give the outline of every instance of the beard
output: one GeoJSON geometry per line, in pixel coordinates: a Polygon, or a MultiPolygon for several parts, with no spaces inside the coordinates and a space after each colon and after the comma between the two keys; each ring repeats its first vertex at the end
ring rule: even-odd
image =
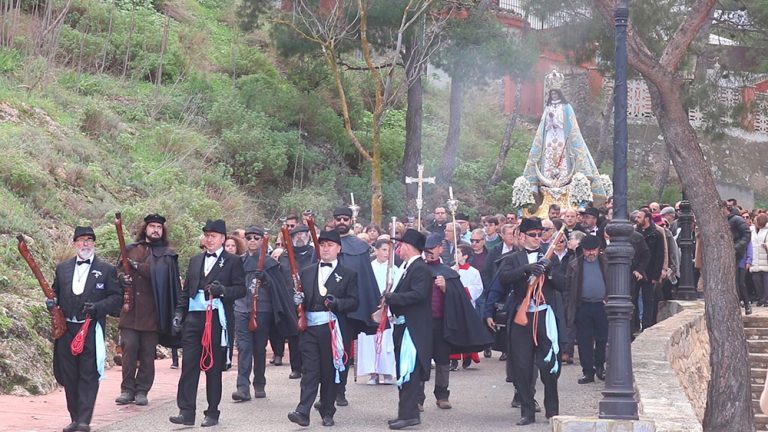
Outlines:
{"type": "Polygon", "coordinates": [[[336,228],[340,234],[340,235],[344,235],[350,232],[350,226],[340,222],[336,226],[336,228]]]}

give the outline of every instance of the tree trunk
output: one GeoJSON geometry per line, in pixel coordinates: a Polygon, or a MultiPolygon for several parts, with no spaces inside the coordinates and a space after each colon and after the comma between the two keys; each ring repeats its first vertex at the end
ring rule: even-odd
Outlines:
{"type": "MultiPolygon", "coordinates": [[[[406,75],[410,82],[407,92],[407,105],[405,130],[406,134],[405,146],[402,164],[402,170],[403,176],[417,177],[417,167],[421,162],[422,134],[423,106],[423,94],[421,66],[418,62],[411,62],[416,64],[412,68],[416,70],[410,71],[406,70],[406,75]]],[[[406,184],[406,199],[408,203],[413,203],[417,196],[417,185],[413,183],[411,184],[406,184]]],[[[416,52],[415,41],[409,49],[411,53],[416,52]]]]}
{"type": "Polygon", "coordinates": [[[611,94],[606,96],[608,97],[601,113],[602,118],[598,143],[596,151],[593,153],[595,156],[595,164],[599,170],[607,155],[607,149],[611,148],[611,141],[613,137],[612,121],[614,105],[613,90],[611,87],[611,94]]]}
{"type": "Polygon", "coordinates": [[[449,129],[443,154],[442,167],[438,176],[441,181],[447,184],[451,182],[457,164],[458,148],[460,139],[461,119],[463,104],[463,91],[464,83],[462,78],[456,77],[451,77],[451,83],[450,100],[449,129]]]}
{"type": "Polygon", "coordinates": [[[670,168],[669,153],[665,146],[665,150],[661,153],[664,155],[662,162],[661,171],[655,181],[654,187],[656,194],[656,201],[661,202],[662,198],[668,179],[669,181],[670,168]]]}
{"type": "Polygon", "coordinates": [[[496,164],[492,175],[488,182],[489,186],[495,186],[501,179],[506,159],[513,144],[512,139],[512,134],[516,126],[519,115],[521,100],[522,81],[519,77],[516,81],[514,103],[514,110],[509,117],[509,119],[505,131],[496,164]]]}

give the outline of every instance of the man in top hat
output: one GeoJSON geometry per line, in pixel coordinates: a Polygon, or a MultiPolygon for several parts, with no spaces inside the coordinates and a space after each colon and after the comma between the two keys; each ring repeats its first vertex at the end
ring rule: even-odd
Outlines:
{"type": "MultiPolygon", "coordinates": [[[[370,261],[370,245],[366,242],[355,236],[351,228],[352,210],[347,207],[339,207],[333,211],[333,225],[340,235],[342,244],[341,252],[338,258],[341,265],[357,272],[358,302],[358,307],[349,313],[345,324],[350,327],[343,329],[345,334],[356,335],[360,332],[369,332],[376,327],[376,323],[372,321],[371,314],[376,310],[380,293],[370,261]]],[[[341,373],[339,385],[336,395],[336,405],[341,406],[347,406],[348,402],[345,396],[348,368],[341,373]]],[[[351,352],[352,337],[345,339],[345,351],[351,352]]]]}
{"type": "Polygon", "coordinates": [[[318,392],[318,384],[320,393],[319,409],[323,426],[334,426],[334,421],[336,394],[341,372],[346,369],[344,360],[349,353],[343,348],[348,345],[344,339],[353,338],[352,334],[345,333],[347,314],[358,309],[357,284],[357,273],[341,264],[338,258],[342,248],[342,241],[338,231],[321,231],[318,238],[319,248],[317,252],[320,259],[319,264],[304,268],[300,273],[300,278],[304,291],[295,295],[294,301],[296,305],[302,304],[308,327],[300,336],[300,346],[304,371],[301,380],[300,400],[295,411],[288,413],[289,420],[302,426],[308,426],[310,422],[309,414],[318,392]]]}
{"type": "Polygon", "coordinates": [[[106,354],[105,337],[105,319],[108,313],[119,309],[122,299],[122,292],[113,266],[95,256],[95,244],[96,236],[92,228],[77,226],[73,236],[73,245],[76,251],[76,256],[57,264],[52,288],[56,295],[55,299],[45,300],[50,311],[58,304],[62,310],[67,322],[67,332],[54,342],[54,374],[58,383],[64,387],[71,423],[64,428],[64,432],[89,431],[100,381],[104,376],[104,370],[106,354]],[[79,353],[73,352],[75,347],[73,342],[79,330],[88,327],[79,353]]]}
{"type": "Polygon", "coordinates": [[[165,224],[166,218],[158,214],[150,214],[145,217],[136,237],[136,241],[126,247],[126,254],[132,268],[129,273],[119,272],[119,277],[123,283],[132,285],[134,294],[133,306],[129,312],[121,311],[119,325],[122,350],[122,371],[121,394],[115,401],[119,406],[133,402],[137,405],[148,405],[147,395],[153,384],[155,373],[155,350],[158,342],[173,348],[180,346],[178,338],[172,338],[172,322],[181,288],[178,265],[178,256],[175,250],[169,246],[165,224]]]}
{"type": "Polygon", "coordinates": [[[576,327],[580,362],[582,367],[583,375],[578,381],[579,385],[595,382],[595,376],[601,380],[605,379],[605,364],[606,345],[608,337],[608,323],[605,305],[607,294],[606,275],[607,265],[605,257],[600,253],[600,241],[596,236],[587,235],[580,242],[582,254],[577,256],[569,262],[566,277],[566,314],[568,327],[576,327]]]}
{"type": "Polygon", "coordinates": [[[598,209],[593,207],[588,207],[582,213],[582,221],[579,229],[587,234],[595,236],[600,240],[600,244],[601,250],[605,248],[604,234],[603,233],[604,229],[600,224],[600,213],[598,209]]]}
{"type": "Polygon", "coordinates": [[[242,260],[236,255],[226,252],[223,247],[226,237],[226,223],[222,220],[208,220],[203,228],[203,253],[194,256],[190,259],[185,279],[185,284],[180,296],[173,322],[174,331],[181,332],[184,353],[177,395],[178,415],[168,418],[173,424],[194,425],[196,413],[196,397],[200,373],[203,369],[206,374],[206,392],[208,407],[204,412],[205,416],[201,426],[205,427],[217,425],[220,413],[219,408],[222,390],[222,373],[227,358],[228,340],[225,302],[231,302],[244,296],[246,292],[244,272],[242,260]],[[203,335],[206,324],[210,326],[210,340],[204,340],[203,335]],[[212,314],[208,315],[205,310],[212,306],[212,314]]]}
{"type": "Polygon", "coordinates": [[[516,425],[527,425],[535,422],[536,405],[534,398],[535,385],[534,364],[539,370],[541,379],[544,384],[545,396],[544,402],[547,418],[558,415],[559,409],[557,382],[560,373],[559,364],[559,334],[564,334],[564,310],[560,293],[563,286],[563,276],[561,272],[550,270],[559,265],[557,255],[553,255],[550,261],[544,258],[544,251],[540,247],[543,228],[540,218],[528,218],[522,220],[519,227],[519,244],[522,249],[506,256],[499,269],[499,284],[495,284],[490,291],[484,314],[489,327],[493,329],[495,325],[493,318],[493,303],[507,297],[509,353],[514,383],[517,389],[521,406],[521,418],[516,425]],[[530,303],[524,304],[530,281],[544,274],[544,281],[542,289],[543,301],[537,304],[532,295],[530,303]],[[522,307],[526,309],[527,325],[522,325],[514,322],[517,310],[522,307]],[[534,328],[538,343],[534,344],[534,328]],[[511,289],[513,295],[507,296],[511,289]]]}
{"type": "Polygon", "coordinates": [[[249,226],[245,231],[247,246],[246,254],[242,257],[245,274],[245,280],[249,287],[246,295],[236,300],[234,306],[236,330],[237,334],[238,362],[237,390],[231,395],[234,401],[250,401],[250,376],[253,368],[254,398],[266,398],[265,386],[266,345],[272,331],[283,339],[297,335],[296,314],[291,295],[288,290],[289,283],[277,262],[266,253],[264,257],[265,263],[259,263],[259,254],[265,233],[263,229],[257,226],[249,226]],[[249,328],[249,321],[253,305],[254,295],[256,299],[256,316],[257,330],[252,332],[249,328]],[[261,281],[261,286],[257,288],[257,280],[261,281]],[[259,270],[260,265],[264,270],[259,270]]]}
{"type": "Polygon", "coordinates": [[[394,330],[393,334],[397,367],[399,394],[398,413],[397,418],[389,421],[389,429],[399,429],[420,424],[419,402],[422,392],[422,382],[429,381],[432,353],[432,328],[431,305],[433,277],[429,268],[420,255],[425,247],[425,236],[414,229],[407,229],[401,238],[397,239],[400,243],[398,253],[403,262],[400,268],[402,275],[392,291],[383,297],[394,319],[394,330]]]}

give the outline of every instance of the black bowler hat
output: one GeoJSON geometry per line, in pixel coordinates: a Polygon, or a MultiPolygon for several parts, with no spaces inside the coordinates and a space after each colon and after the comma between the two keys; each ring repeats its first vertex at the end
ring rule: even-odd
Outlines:
{"type": "Polygon", "coordinates": [[[153,222],[156,223],[165,224],[166,220],[166,218],[159,214],[155,213],[156,214],[151,214],[147,215],[144,219],[144,222],[148,224],[153,222]]]}
{"type": "Polygon", "coordinates": [[[600,239],[594,235],[588,234],[580,240],[580,245],[582,249],[587,249],[591,250],[593,249],[597,249],[601,247],[600,239]]]}
{"type": "Polygon", "coordinates": [[[531,230],[543,230],[543,225],[542,227],[541,219],[537,217],[530,218],[525,218],[520,222],[519,229],[520,233],[525,233],[531,230]]]}
{"type": "Polygon", "coordinates": [[[320,232],[318,239],[318,243],[322,243],[324,241],[331,241],[341,245],[341,238],[339,232],[336,230],[324,230],[320,232]]]}
{"type": "Polygon", "coordinates": [[[416,248],[417,250],[422,251],[425,249],[426,237],[420,232],[414,229],[408,228],[400,238],[395,238],[396,241],[398,241],[409,244],[416,248]]]}
{"type": "Polygon", "coordinates": [[[339,216],[347,216],[351,218],[353,214],[351,209],[347,207],[339,207],[334,210],[333,215],[334,217],[339,216]]]}
{"type": "Polygon", "coordinates": [[[444,239],[444,235],[438,232],[436,233],[430,233],[426,238],[424,248],[425,250],[429,250],[441,245],[444,239]]]}
{"type": "Polygon", "coordinates": [[[82,227],[84,226],[77,226],[75,229],[73,237],[73,241],[82,236],[87,236],[91,237],[94,241],[96,240],[96,236],[94,231],[92,227],[90,226],[82,227]]]}
{"type": "Polygon", "coordinates": [[[225,221],[220,219],[216,220],[210,220],[210,218],[202,229],[203,232],[214,232],[219,233],[226,236],[226,226],[225,221]]]}
{"type": "Polygon", "coordinates": [[[248,226],[245,230],[245,235],[251,234],[255,234],[263,237],[264,235],[264,231],[262,228],[255,225],[250,225],[252,226],[248,226]]]}
{"type": "Polygon", "coordinates": [[[290,230],[290,235],[292,235],[304,232],[309,232],[309,228],[305,225],[301,224],[297,224],[294,228],[290,230]]]}
{"type": "Polygon", "coordinates": [[[455,215],[455,218],[457,222],[462,221],[466,222],[470,219],[468,217],[465,213],[459,212],[458,211],[455,215]]]}
{"type": "Polygon", "coordinates": [[[597,219],[599,219],[600,214],[599,210],[593,207],[588,207],[590,208],[586,208],[582,214],[583,216],[586,215],[592,216],[596,218],[597,219]]]}

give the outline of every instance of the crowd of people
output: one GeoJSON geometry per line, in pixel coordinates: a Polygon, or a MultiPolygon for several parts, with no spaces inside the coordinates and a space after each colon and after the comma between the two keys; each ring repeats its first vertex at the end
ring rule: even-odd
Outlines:
{"type": "MultiPolygon", "coordinates": [[[[312,408],[317,410],[324,426],[333,426],[336,408],[347,406],[346,385],[351,363],[367,384],[393,384],[399,388],[398,414],[388,423],[391,430],[417,425],[426,400],[425,385],[434,370],[434,394],[437,407],[450,410],[450,372],[493,356],[494,349],[506,363],[506,380],[516,387],[512,405],[522,410],[518,425],[531,424],[542,409],[534,396],[537,377],[544,385],[543,405],[546,418],[560,414],[557,384],[562,366],[574,363],[576,346],[582,373],[579,385],[605,380],[608,323],[604,305],[607,294],[605,249],[611,242],[605,227],[612,217],[611,200],[603,207],[578,210],[549,206],[547,218],[522,218],[516,213],[482,215],[474,219],[438,206],[420,231],[411,218],[386,226],[357,224],[347,206],[335,209],[330,220],[316,231],[312,212],[284,217],[280,234],[272,236],[258,224],[229,232],[224,220],[209,220],[202,229],[199,254],[191,257],[185,273],[180,273],[177,254],[169,242],[166,218],[158,214],[146,215],[133,242],[123,250],[129,266],[114,266],[97,257],[93,228],[77,227],[72,238],[76,256],[58,264],[53,287],[57,298],[46,302],[49,308],[61,307],[67,320],[67,332],[54,342],[55,378],[64,386],[71,422],[63,432],[89,431],[98,387],[105,363],[104,332],[106,315],[119,315],[123,383],[116,404],[148,405],[155,372],[154,361],[157,344],[183,350],[177,397],[179,413],[169,419],[172,424],[195,425],[197,391],[201,372],[205,372],[207,403],[201,427],[219,424],[223,372],[231,367],[234,348],[238,353],[236,386],[230,398],[241,403],[267,396],[267,344],[271,344],[273,365],[282,365],[286,343],[289,349],[290,379],[299,379],[299,402],[287,419],[301,426],[309,426],[312,408]]],[[[634,334],[656,324],[658,302],[674,297],[680,271],[678,205],[652,203],[631,212],[635,228],[629,240],[635,252],[631,263],[634,334]]],[[[746,314],[751,313],[751,303],[768,307],[768,213],[746,211],[730,199],[722,204],[731,229],[738,266],[736,285],[746,314]]],[[[700,269],[700,252],[694,260],[700,269]]]]}

